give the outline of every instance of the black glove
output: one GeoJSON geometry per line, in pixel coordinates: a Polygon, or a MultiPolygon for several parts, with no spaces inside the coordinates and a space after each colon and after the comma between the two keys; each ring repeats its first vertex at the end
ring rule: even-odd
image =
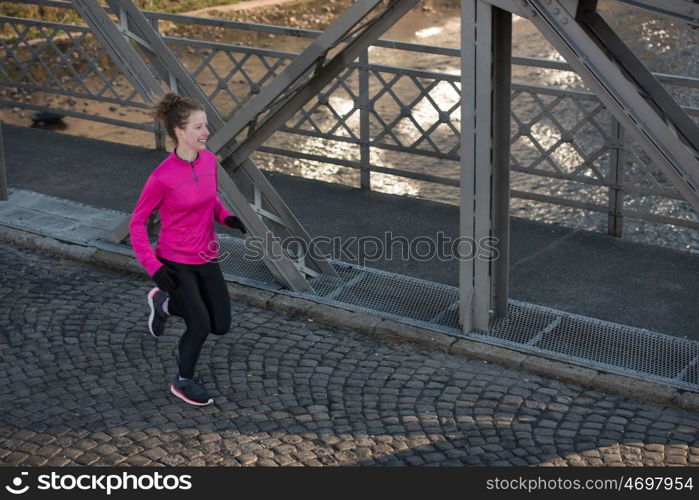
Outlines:
{"type": "Polygon", "coordinates": [[[168,292],[176,288],[178,284],[177,279],[174,273],[164,265],[156,271],[152,278],[156,284],[160,289],[168,292]]]}
{"type": "Polygon", "coordinates": [[[235,229],[239,229],[243,234],[247,234],[247,230],[239,217],[235,216],[229,216],[224,219],[224,223],[229,227],[235,229]]]}

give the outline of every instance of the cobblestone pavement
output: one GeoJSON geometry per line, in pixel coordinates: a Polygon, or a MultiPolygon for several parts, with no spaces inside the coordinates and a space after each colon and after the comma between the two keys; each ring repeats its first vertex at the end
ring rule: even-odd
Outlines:
{"type": "Polygon", "coordinates": [[[699,414],[632,400],[481,361],[404,344],[390,343],[369,336],[241,304],[233,304],[233,325],[228,335],[208,338],[200,359],[200,373],[216,398],[215,405],[195,409],[170,395],[167,384],[175,373],[175,349],[184,324],[178,318],[170,322],[164,336],[156,340],[147,333],[145,296],[151,285],[147,278],[0,243],[0,378],[4,381],[0,399],[0,463],[8,465],[373,465],[642,465],[699,464],[699,414]]]}

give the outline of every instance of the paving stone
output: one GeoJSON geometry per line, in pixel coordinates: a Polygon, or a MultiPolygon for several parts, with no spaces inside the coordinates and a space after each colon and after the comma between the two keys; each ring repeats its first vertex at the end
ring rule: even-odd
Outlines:
{"type": "Polygon", "coordinates": [[[664,452],[665,450],[665,445],[654,443],[649,443],[644,446],[645,449],[649,451],[660,452],[664,452]]]}

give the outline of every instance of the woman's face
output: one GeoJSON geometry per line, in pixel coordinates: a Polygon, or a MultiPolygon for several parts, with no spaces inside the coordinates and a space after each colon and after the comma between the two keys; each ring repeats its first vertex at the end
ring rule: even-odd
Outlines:
{"type": "Polygon", "coordinates": [[[201,110],[195,110],[190,113],[188,121],[184,128],[175,127],[175,132],[178,139],[178,145],[182,145],[194,151],[199,151],[206,148],[206,142],[210,133],[207,127],[207,120],[206,113],[201,110]]]}

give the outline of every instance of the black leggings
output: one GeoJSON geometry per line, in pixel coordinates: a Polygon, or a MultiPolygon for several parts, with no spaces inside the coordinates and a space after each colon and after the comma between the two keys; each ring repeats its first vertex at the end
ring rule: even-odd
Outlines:
{"type": "Polygon", "coordinates": [[[169,291],[170,301],[167,309],[171,315],[182,317],[186,324],[186,330],[179,343],[179,375],[186,378],[193,377],[196,364],[202,347],[209,333],[223,335],[229,330],[231,322],[229,293],[219,265],[216,261],[197,265],[176,263],[161,258],[160,261],[175,273],[178,284],[176,288],[169,291]]]}

